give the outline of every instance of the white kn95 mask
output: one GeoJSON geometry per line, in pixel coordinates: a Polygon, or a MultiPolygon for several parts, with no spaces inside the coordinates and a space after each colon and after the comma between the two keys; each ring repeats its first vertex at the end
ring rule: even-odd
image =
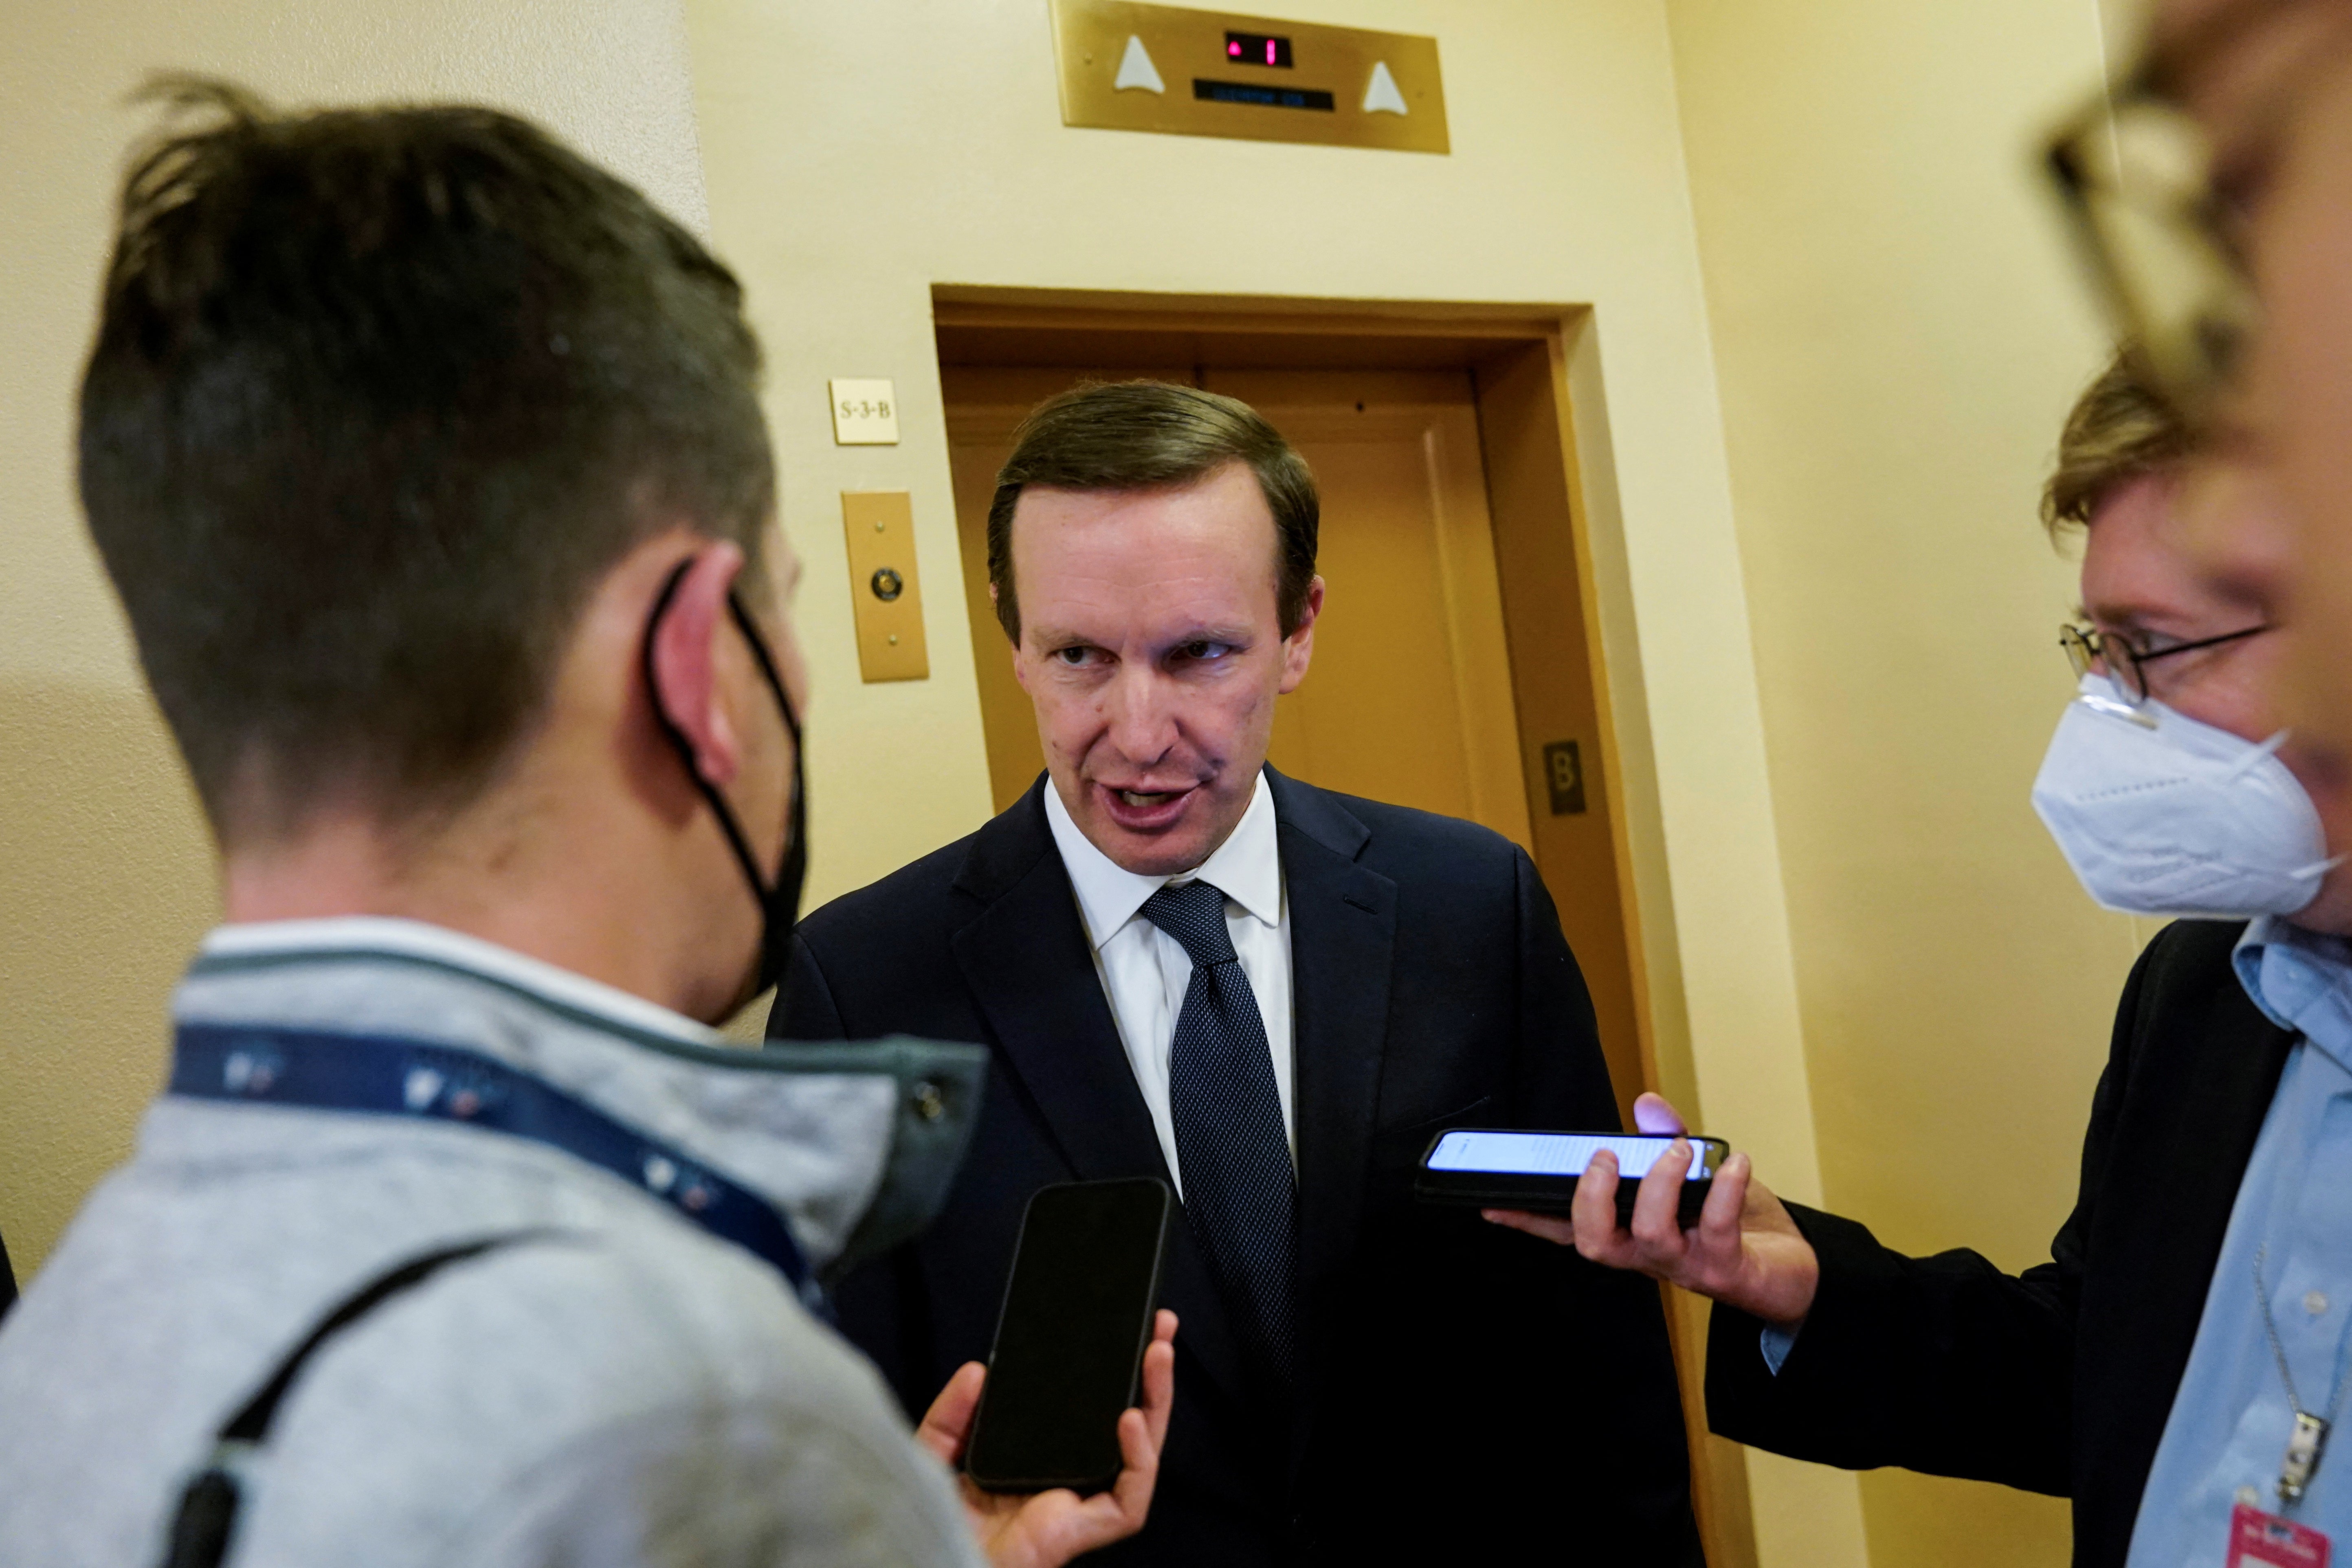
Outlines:
{"type": "Polygon", "coordinates": [[[2062,716],[2033,787],[2032,803],[2085,889],[2103,907],[2133,914],[2243,919],[2263,914],[2290,915],[2310,904],[2332,866],[2317,811],[2294,775],[2273,754],[2287,738],[2284,730],[2259,745],[2151,701],[2137,711],[2119,700],[2105,676],[2091,673],[2062,716]]]}

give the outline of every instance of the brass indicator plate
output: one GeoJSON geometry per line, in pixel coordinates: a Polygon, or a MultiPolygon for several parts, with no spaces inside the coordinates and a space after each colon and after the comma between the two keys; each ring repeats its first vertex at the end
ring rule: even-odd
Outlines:
{"type": "Polygon", "coordinates": [[[1445,153],[1451,152],[1435,38],[1117,0],[1052,0],[1065,125],[1445,153]]]}
{"type": "Polygon", "coordinates": [[[842,491],[843,512],[853,605],[862,678],[866,682],[924,679],[929,675],[909,493],[902,491],[842,491]]]}

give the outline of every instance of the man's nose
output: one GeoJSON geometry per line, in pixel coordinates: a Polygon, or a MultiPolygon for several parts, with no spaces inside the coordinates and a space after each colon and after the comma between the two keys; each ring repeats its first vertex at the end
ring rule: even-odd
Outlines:
{"type": "Polygon", "coordinates": [[[1121,668],[1106,694],[1105,716],[1109,741],[1126,761],[1148,767],[1164,758],[1175,745],[1178,731],[1173,694],[1159,671],[1131,663],[1121,668]]]}

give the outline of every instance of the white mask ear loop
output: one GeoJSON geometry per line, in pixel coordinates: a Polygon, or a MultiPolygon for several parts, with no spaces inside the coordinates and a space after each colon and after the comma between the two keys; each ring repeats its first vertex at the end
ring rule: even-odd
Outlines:
{"type": "MultiPolygon", "coordinates": [[[[2259,744],[2236,766],[2224,776],[2224,784],[2235,783],[2266,760],[2276,754],[2290,739],[2291,731],[2282,728],[2259,744]]],[[[2324,875],[2346,862],[2347,855],[2339,854],[2315,861],[2291,873],[2294,879],[2324,875]]]]}
{"type": "Polygon", "coordinates": [[[2240,763],[2222,777],[2225,784],[2235,783],[2282,749],[2290,737],[2290,731],[2283,728],[2257,744],[2240,763]]]}

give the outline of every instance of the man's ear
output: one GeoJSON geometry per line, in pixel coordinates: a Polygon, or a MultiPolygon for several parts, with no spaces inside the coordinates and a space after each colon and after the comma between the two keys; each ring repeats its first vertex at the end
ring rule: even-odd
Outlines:
{"type": "Polygon", "coordinates": [[[732,782],[742,761],[738,734],[729,713],[719,674],[719,643],[730,632],[729,595],[745,563],[740,548],[730,542],[711,542],[691,558],[652,635],[649,699],[688,741],[698,773],[714,786],[724,787],[732,782]]]}
{"type": "Polygon", "coordinates": [[[1299,624],[1284,640],[1284,670],[1278,692],[1286,695],[1302,684],[1311,659],[1314,627],[1325,600],[1325,581],[1318,575],[1311,580],[1305,596],[1299,624]]]}

